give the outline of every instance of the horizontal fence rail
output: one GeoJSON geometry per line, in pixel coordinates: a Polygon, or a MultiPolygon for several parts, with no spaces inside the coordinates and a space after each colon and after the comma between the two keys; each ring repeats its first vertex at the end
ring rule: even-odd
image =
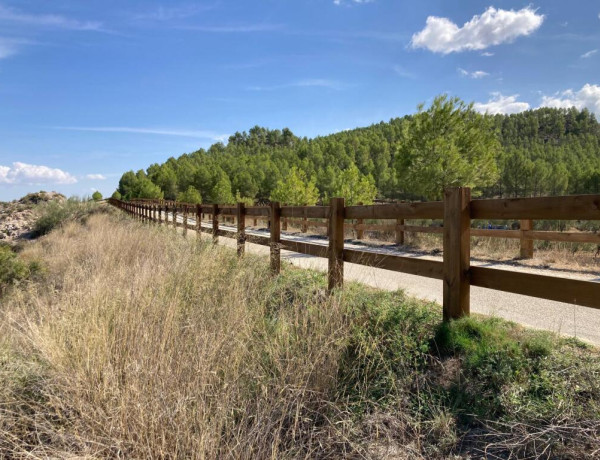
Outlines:
{"type": "Polygon", "coordinates": [[[470,314],[470,286],[475,286],[600,309],[600,283],[596,282],[525,273],[470,265],[470,237],[477,236],[521,239],[521,257],[532,257],[533,240],[558,241],[600,244],[600,234],[579,232],[533,231],[532,220],[600,220],[600,195],[482,200],[471,200],[469,188],[449,188],[445,192],[443,201],[435,202],[345,206],[342,198],[333,198],[329,206],[282,206],[274,201],[270,206],[220,205],[196,205],[163,200],[140,200],[124,201],[110,198],[110,204],[143,221],[156,222],[183,229],[184,234],[190,229],[210,234],[216,244],[220,236],[237,239],[237,255],[244,255],[246,242],[270,247],[271,272],[278,274],[280,270],[280,253],[282,249],[318,257],[329,258],[328,278],[330,291],[342,287],[344,262],[374,267],[442,280],[444,293],[443,308],[445,321],[470,314]],[[354,229],[360,238],[365,230],[396,232],[396,242],[403,245],[405,232],[435,233],[443,235],[443,261],[430,260],[344,248],[344,229],[354,229]],[[328,245],[281,239],[281,231],[286,229],[288,223],[300,224],[303,232],[310,227],[327,228],[328,245]],[[520,230],[488,229],[471,228],[472,219],[516,219],[521,221],[520,230]],[[255,227],[259,220],[267,220],[269,235],[246,234],[246,219],[253,219],[255,227]],[[417,226],[405,225],[405,219],[431,219],[443,221],[442,226],[417,226]],[[236,230],[219,229],[219,217],[224,221],[237,222],[236,230]],[[365,224],[364,219],[395,220],[391,225],[365,224]],[[211,216],[211,227],[201,225],[206,215],[211,216]],[[189,223],[190,216],[196,220],[194,224],[189,223]],[[324,219],[324,222],[307,219],[324,219]],[[357,220],[347,224],[345,220],[357,220]]]}

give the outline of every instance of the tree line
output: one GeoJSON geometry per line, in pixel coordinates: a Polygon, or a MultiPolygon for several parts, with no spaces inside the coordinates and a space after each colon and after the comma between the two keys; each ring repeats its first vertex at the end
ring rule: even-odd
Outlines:
{"type": "Polygon", "coordinates": [[[445,186],[470,186],[477,197],[518,197],[600,192],[600,124],[589,110],[543,108],[510,115],[485,115],[476,112],[473,107],[457,98],[438,96],[429,107],[419,106],[417,113],[370,126],[309,139],[295,136],[289,129],[273,130],[256,126],[246,132],[236,133],[225,143],[215,143],[209,148],[169,158],[162,164],[154,163],[145,170],[124,172],[114,196],[125,198],[162,198],[193,203],[208,202],[230,204],[241,201],[248,203],[275,200],[292,205],[311,205],[334,196],[344,196],[349,204],[370,204],[376,199],[439,199],[445,186]]]}

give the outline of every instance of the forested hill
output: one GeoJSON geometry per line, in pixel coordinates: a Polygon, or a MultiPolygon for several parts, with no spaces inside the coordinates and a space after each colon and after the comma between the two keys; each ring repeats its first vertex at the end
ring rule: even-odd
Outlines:
{"type": "Polygon", "coordinates": [[[115,196],[177,199],[181,201],[231,203],[241,200],[266,200],[272,198],[291,204],[312,204],[320,198],[344,195],[350,203],[373,201],[375,197],[384,199],[419,198],[439,198],[439,190],[448,185],[469,185],[481,196],[530,196],[587,193],[600,193],[600,125],[589,110],[543,108],[512,115],[481,116],[457,99],[438,97],[431,108],[410,116],[312,139],[296,137],[289,129],[271,130],[257,126],[246,132],[233,134],[226,144],[216,143],[208,149],[169,158],[164,164],[151,164],[146,171],[128,172],[122,176],[115,196]]]}

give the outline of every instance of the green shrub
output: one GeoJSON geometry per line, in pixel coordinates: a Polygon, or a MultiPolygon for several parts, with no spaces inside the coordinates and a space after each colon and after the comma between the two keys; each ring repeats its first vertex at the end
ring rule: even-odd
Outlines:
{"type": "Polygon", "coordinates": [[[33,227],[33,232],[35,236],[40,236],[45,235],[65,222],[70,221],[80,220],[96,212],[102,212],[102,208],[94,201],[84,201],[74,197],[62,202],[52,201],[40,205],[37,210],[38,216],[33,227]]]}
{"type": "Polygon", "coordinates": [[[40,265],[36,262],[26,263],[20,259],[10,246],[6,245],[2,245],[0,248],[0,293],[4,292],[8,286],[17,282],[28,278],[32,275],[40,271],[40,265]]]}

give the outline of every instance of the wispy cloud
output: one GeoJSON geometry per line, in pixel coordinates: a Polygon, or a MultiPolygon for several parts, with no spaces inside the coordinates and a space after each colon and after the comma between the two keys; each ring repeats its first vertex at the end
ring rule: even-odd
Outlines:
{"type": "Polygon", "coordinates": [[[32,44],[32,42],[25,40],[10,38],[0,37],[0,59],[4,59],[14,55],[18,53],[22,45],[32,44]]]}
{"type": "Polygon", "coordinates": [[[480,79],[482,78],[490,75],[489,73],[481,70],[470,72],[462,68],[457,68],[458,72],[463,76],[468,77],[474,79],[480,79]]]}
{"type": "Polygon", "coordinates": [[[84,177],[87,179],[92,180],[106,180],[107,177],[101,174],[88,174],[84,177]]]}
{"type": "Polygon", "coordinates": [[[470,50],[482,50],[494,45],[511,42],[518,37],[529,35],[539,28],[544,20],[544,15],[537,14],[536,10],[528,6],[518,11],[498,9],[489,7],[481,16],[477,15],[460,27],[449,19],[444,17],[428,16],[425,28],[413,35],[411,42],[412,48],[425,48],[433,52],[445,54],[470,50]]]}
{"type": "Polygon", "coordinates": [[[276,31],[283,30],[284,25],[280,24],[258,23],[260,24],[248,24],[226,25],[210,26],[206,25],[182,26],[178,27],[178,29],[195,31],[207,33],[255,33],[276,31]]]}
{"type": "Polygon", "coordinates": [[[251,86],[246,89],[253,91],[269,91],[295,87],[300,88],[317,87],[330,89],[338,91],[346,89],[350,86],[337,80],[321,79],[305,79],[284,84],[269,86],[251,86]]]}
{"type": "Polygon", "coordinates": [[[83,21],[66,17],[61,15],[51,14],[30,14],[0,5],[0,21],[3,22],[17,23],[32,26],[82,31],[110,32],[104,28],[102,23],[97,21],[83,21]]]}
{"type": "Polygon", "coordinates": [[[598,49],[593,49],[581,55],[580,57],[586,59],[592,56],[598,52],[598,49]]]}
{"type": "Polygon", "coordinates": [[[189,130],[150,128],[124,127],[98,127],[66,126],[58,126],[53,129],[76,131],[99,132],[122,133],[174,136],[207,139],[218,141],[226,140],[229,136],[229,134],[221,134],[210,131],[200,130],[189,130]]]}
{"type": "Polygon", "coordinates": [[[365,4],[374,2],[376,0],[333,0],[334,5],[351,4],[365,4]]]}
{"type": "Polygon", "coordinates": [[[214,9],[216,5],[210,5],[188,4],[174,7],[168,6],[160,6],[154,9],[134,16],[134,19],[140,21],[165,22],[177,20],[181,20],[196,16],[200,13],[214,9]]]}
{"type": "Polygon", "coordinates": [[[69,173],[57,168],[53,168],[42,165],[35,165],[19,162],[15,162],[10,166],[6,166],[0,165],[0,184],[20,184],[29,185],[52,184],[72,184],[77,182],[77,179],[69,173]]]}
{"type": "Polygon", "coordinates": [[[393,68],[394,72],[399,76],[405,78],[415,79],[416,77],[415,73],[412,72],[407,70],[403,67],[399,65],[394,65],[393,68]]]}

